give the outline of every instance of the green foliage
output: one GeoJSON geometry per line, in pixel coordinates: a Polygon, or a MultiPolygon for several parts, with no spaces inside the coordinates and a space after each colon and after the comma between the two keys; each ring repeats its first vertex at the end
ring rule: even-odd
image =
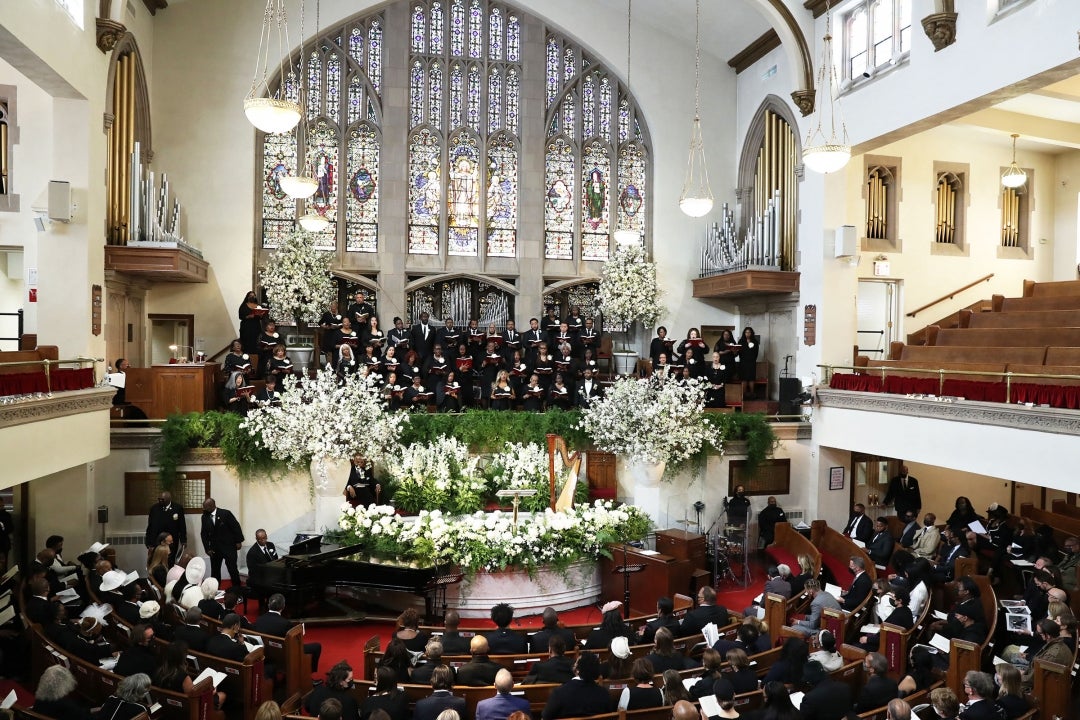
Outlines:
{"type": "Polygon", "coordinates": [[[272,459],[268,450],[260,445],[257,438],[239,428],[242,417],[234,413],[212,411],[204,413],[175,414],[168,417],[161,429],[161,443],[158,453],[159,475],[163,488],[173,490],[179,485],[176,469],[188,451],[195,448],[220,448],[227,464],[243,476],[266,475],[280,469],[279,464],[272,459]]]}
{"type": "Polygon", "coordinates": [[[745,441],[747,446],[747,459],[746,472],[752,474],[758,465],[770,455],[779,445],[779,440],[768,421],[767,416],[761,413],[706,413],[704,420],[721,430],[725,442],[738,441],[745,441]]]}
{"type": "Polygon", "coordinates": [[[403,430],[400,442],[404,445],[416,443],[431,443],[443,436],[453,437],[465,443],[475,452],[495,452],[501,449],[506,442],[537,443],[546,447],[546,435],[550,433],[561,435],[571,449],[584,448],[589,445],[589,439],[577,426],[580,415],[578,411],[566,411],[554,410],[543,413],[515,412],[482,410],[469,410],[461,414],[412,414],[403,430]]]}

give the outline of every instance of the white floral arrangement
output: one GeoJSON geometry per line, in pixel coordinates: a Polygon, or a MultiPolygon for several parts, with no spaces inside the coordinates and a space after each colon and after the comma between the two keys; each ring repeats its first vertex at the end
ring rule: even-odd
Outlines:
{"type": "Polygon", "coordinates": [[[443,436],[429,444],[416,444],[396,447],[396,451],[386,457],[385,464],[395,505],[407,512],[416,512],[422,509],[437,509],[457,514],[474,511],[482,508],[487,494],[487,480],[479,466],[479,457],[471,454],[467,445],[450,436],[443,436]]]}
{"type": "Polygon", "coordinates": [[[722,439],[719,430],[703,420],[705,404],[705,384],[693,379],[685,383],[656,378],[642,379],[626,377],[615,380],[602,399],[594,400],[582,413],[579,425],[590,437],[598,449],[620,455],[631,461],[649,463],[666,463],[669,467],[687,461],[709,445],[718,451],[722,451],[722,439]]]}
{"type": "Polygon", "coordinates": [[[279,322],[316,322],[335,293],[330,272],[331,254],[315,249],[313,237],[298,229],[282,240],[277,248],[268,257],[266,266],[260,273],[260,281],[269,304],[272,317],[279,322]]]}
{"type": "Polygon", "coordinates": [[[405,411],[389,412],[375,376],[351,375],[342,383],[330,369],[324,369],[313,378],[301,376],[299,388],[279,394],[281,405],[252,408],[240,427],[271,452],[273,457],[293,467],[305,465],[313,459],[346,460],[358,454],[374,462],[384,459],[388,448],[397,448],[403,424],[408,421],[405,411]]]}
{"type": "Polygon", "coordinates": [[[638,321],[647,327],[653,326],[665,311],[660,302],[661,294],[657,279],[656,264],[647,260],[643,249],[638,244],[627,246],[619,246],[604,266],[599,286],[598,301],[606,323],[611,327],[626,326],[638,321]]]}
{"type": "Polygon", "coordinates": [[[511,567],[533,570],[543,566],[565,567],[577,561],[597,558],[609,543],[641,539],[651,528],[649,518],[636,507],[598,500],[591,505],[583,505],[558,513],[549,509],[532,514],[521,514],[515,531],[512,512],[480,512],[454,518],[436,510],[424,510],[411,517],[399,516],[391,506],[352,507],[343,503],[339,524],[347,542],[363,544],[372,550],[425,564],[453,563],[468,571],[496,571],[511,567]]]}
{"type": "MultiPolygon", "coordinates": [[[[527,511],[541,511],[550,505],[550,482],[547,448],[535,443],[524,444],[507,442],[502,452],[492,455],[487,466],[487,474],[491,481],[492,491],[531,489],[537,490],[536,495],[521,498],[520,508],[527,511]]],[[[554,460],[556,480],[556,497],[560,494],[566,482],[570,479],[568,470],[563,462],[561,454],[556,453],[554,460]]],[[[588,484],[579,482],[575,494],[581,500],[587,500],[588,492],[588,484]]]]}

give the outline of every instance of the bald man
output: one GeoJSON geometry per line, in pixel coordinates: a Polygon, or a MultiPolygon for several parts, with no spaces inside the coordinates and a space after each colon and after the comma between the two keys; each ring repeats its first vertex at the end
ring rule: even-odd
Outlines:
{"type": "Polygon", "coordinates": [[[672,720],[700,720],[700,715],[698,711],[691,702],[684,700],[680,700],[675,703],[672,712],[672,720]]]}
{"type": "Polygon", "coordinates": [[[494,683],[496,690],[495,696],[479,701],[475,711],[475,720],[506,720],[513,712],[520,711],[530,715],[530,703],[526,698],[511,695],[514,685],[513,677],[509,670],[503,669],[498,670],[494,683]]]}
{"type": "Polygon", "coordinates": [[[493,685],[498,672],[503,667],[488,658],[489,646],[487,639],[483,636],[475,635],[470,642],[471,660],[460,667],[457,673],[457,680],[459,685],[474,686],[482,686],[493,685]]]}

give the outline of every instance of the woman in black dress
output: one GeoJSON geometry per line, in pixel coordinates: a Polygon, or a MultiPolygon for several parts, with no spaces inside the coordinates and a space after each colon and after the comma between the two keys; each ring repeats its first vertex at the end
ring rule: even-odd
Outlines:
{"type": "Polygon", "coordinates": [[[267,311],[259,305],[255,291],[249,291],[246,295],[238,310],[238,315],[240,322],[239,336],[244,353],[256,354],[258,350],[258,340],[262,330],[260,316],[265,315],[267,311]]]}
{"type": "Polygon", "coordinates": [[[1021,674],[1019,669],[1012,664],[1004,663],[995,665],[996,680],[999,687],[998,696],[996,702],[997,708],[1004,713],[1005,720],[1014,720],[1027,712],[1031,707],[1028,699],[1024,696],[1021,684],[1021,674]]]}
{"type": "Polygon", "coordinates": [[[114,694],[106,698],[96,717],[105,720],[130,720],[144,713],[148,713],[152,701],[149,694],[151,683],[150,677],[144,673],[137,673],[123,679],[118,685],[114,694]]]}
{"type": "Polygon", "coordinates": [[[654,366],[658,364],[661,354],[668,356],[672,353],[674,344],[673,340],[667,338],[667,330],[665,326],[661,326],[657,328],[657,337],[653,338],[650,344],[650,351],[649,356],[654,366]]]}
{"type": "Polygon", "coordinates": [[[250,357],[243,349],[241,340],[237,339],[231,343],[230,351],[225,355],[222,368],[224,372],[229,373],[241,369],[246,369],[250,368],[250,357]]]}
{"type": "Polygon", "coordinates": [[[635,710],[662,706],[665,702],[661,691],[653,685],[654,671],[652,664],[647,658],[637,658],[633,663],[630,677],[636,681],[636,685],[632,687],[628,686],[623,689],[617,706],[618,710],[635,710]]]}
{"type": "Polygon", "coordinates": [[[396,632],[394,637],[402,641],[408,650],[415,652],[423,652],[430,638],[429,634],[419,631],[419,616],[415,609],[409,607],[398,617],[398,624],[399,628],[396,632]]]}
{"type": "Polygon", "coordinates": [[[33,711],[49,717],[76,720],[90,720],[92,716],[89,709],[85,707],[72,696],[77,687],[77,683],[71,672],[61,665],[51,665],[44,670],[38,682],[32,707],[33,711]]]}
{"type": "Polygon", "coordinates": [[[250,388],[243,370],[234,370],[226,382],[223,392],[223,399],[225,407],[231,411],[246,414],[249,409],[250,388]]]}
{"type": "Polygon", "coordinates": [[[360,720],[367,720],[375,710],[383,710],[390,716],[391,720],[405,720],[410,716],[408,710],[408,700],[404,692],[399,689],[397,674],[392,668],[384,666],[376,668],[375,677],[375,686],[372,694],[365,698],[360,708],[360,720]]]}
{"type": "Polygon", "coordinates": [[[320,350],[324,357],[324,364],[331,367],[334,362],[334,333],[342,327],[342,316],[339,310],[338,302],[334,300],[329,303],[328,308],[321,316],[319,323],[321,329],[320,344],[320,350]]]}
{"type": "Polygon", "coordinates": [[[440,411],[445,412],[459,412],[461,409],[461,401],[462,387],[458,380],[455,372],[451,370],[447,373],[445,382],[436,386],[436,402],[440,411]]]}
{"type": "Polygon", "coordinates": [[[746,326],[739,341],[740,349],[737,356],[738,371],[739,379],[743,382],[744,398],[752,398],[755,392],[756,370],[759,348],[759,344],[752,326],[746,326]]]}
{"type": "Polygon", "coordinates": [[[713,347],[714,352],[720,353],[721,362],[731,368],[733,367],[739,348],[739,342],[733,335],[732,331],[726,329],[722,331],[719,339],[713,347]]]}
{"type": "Polygon", "coordinates": [[[494,382],[491,384],[490,397],[490,409],[495,410],[509,410],[514,397],[514,393],[509,381],[509,376],[506,370],[499,370],[494,382]]]}
{"type": "Polygon", "coordinates": [[[292,383],[287,382],[288,378],[292,377],[293,373],[293,367],[291,359],[288,358],[285,345],[279,344],[274,347],[272,356],[270,356],[266,365],[266,378],[272,377],[275,378],[278,392],[286,392],[292,383]]]}

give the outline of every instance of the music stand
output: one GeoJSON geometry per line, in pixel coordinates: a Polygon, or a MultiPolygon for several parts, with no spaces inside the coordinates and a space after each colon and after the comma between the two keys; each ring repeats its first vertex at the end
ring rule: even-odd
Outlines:
{"type": "Polygon", "coordinates": [[[448,606],[446,598],[448,587],[459,583],[463,580],[463,574],[455,565],[446,565],[442,571],[436,566],[436,577],[431,580],[425,588],[426,592],[425,602],[426,608],[426,621],[430,623],[436,620],[444,620],[448,606]],[[441,615],[436,614],[441,609],[441,615]]]}
{"type": "Polygon", "coordinates": [[[512,498],[513,514],[513,526],[516,534],[518,519],[518,511],[520,502],[520,498],[535,496],[538,492],[534,489],[505,489],[497,491],[496,496],[500,498],[504,498],[508,497],[512,498]]]}
{"type": "Polygon", "coordinates": [[[624,596],[623,600],[624,618],[629,619],[630,615],[630,601],[631,597],[630,584],[630,575],[645,570],[645,563],[631,564],[628,563],[628,555],[627,544],[623,542],[623,564],[615,567],[612,571],[613,574],[623,574],[624,578],[624,596]]]}

